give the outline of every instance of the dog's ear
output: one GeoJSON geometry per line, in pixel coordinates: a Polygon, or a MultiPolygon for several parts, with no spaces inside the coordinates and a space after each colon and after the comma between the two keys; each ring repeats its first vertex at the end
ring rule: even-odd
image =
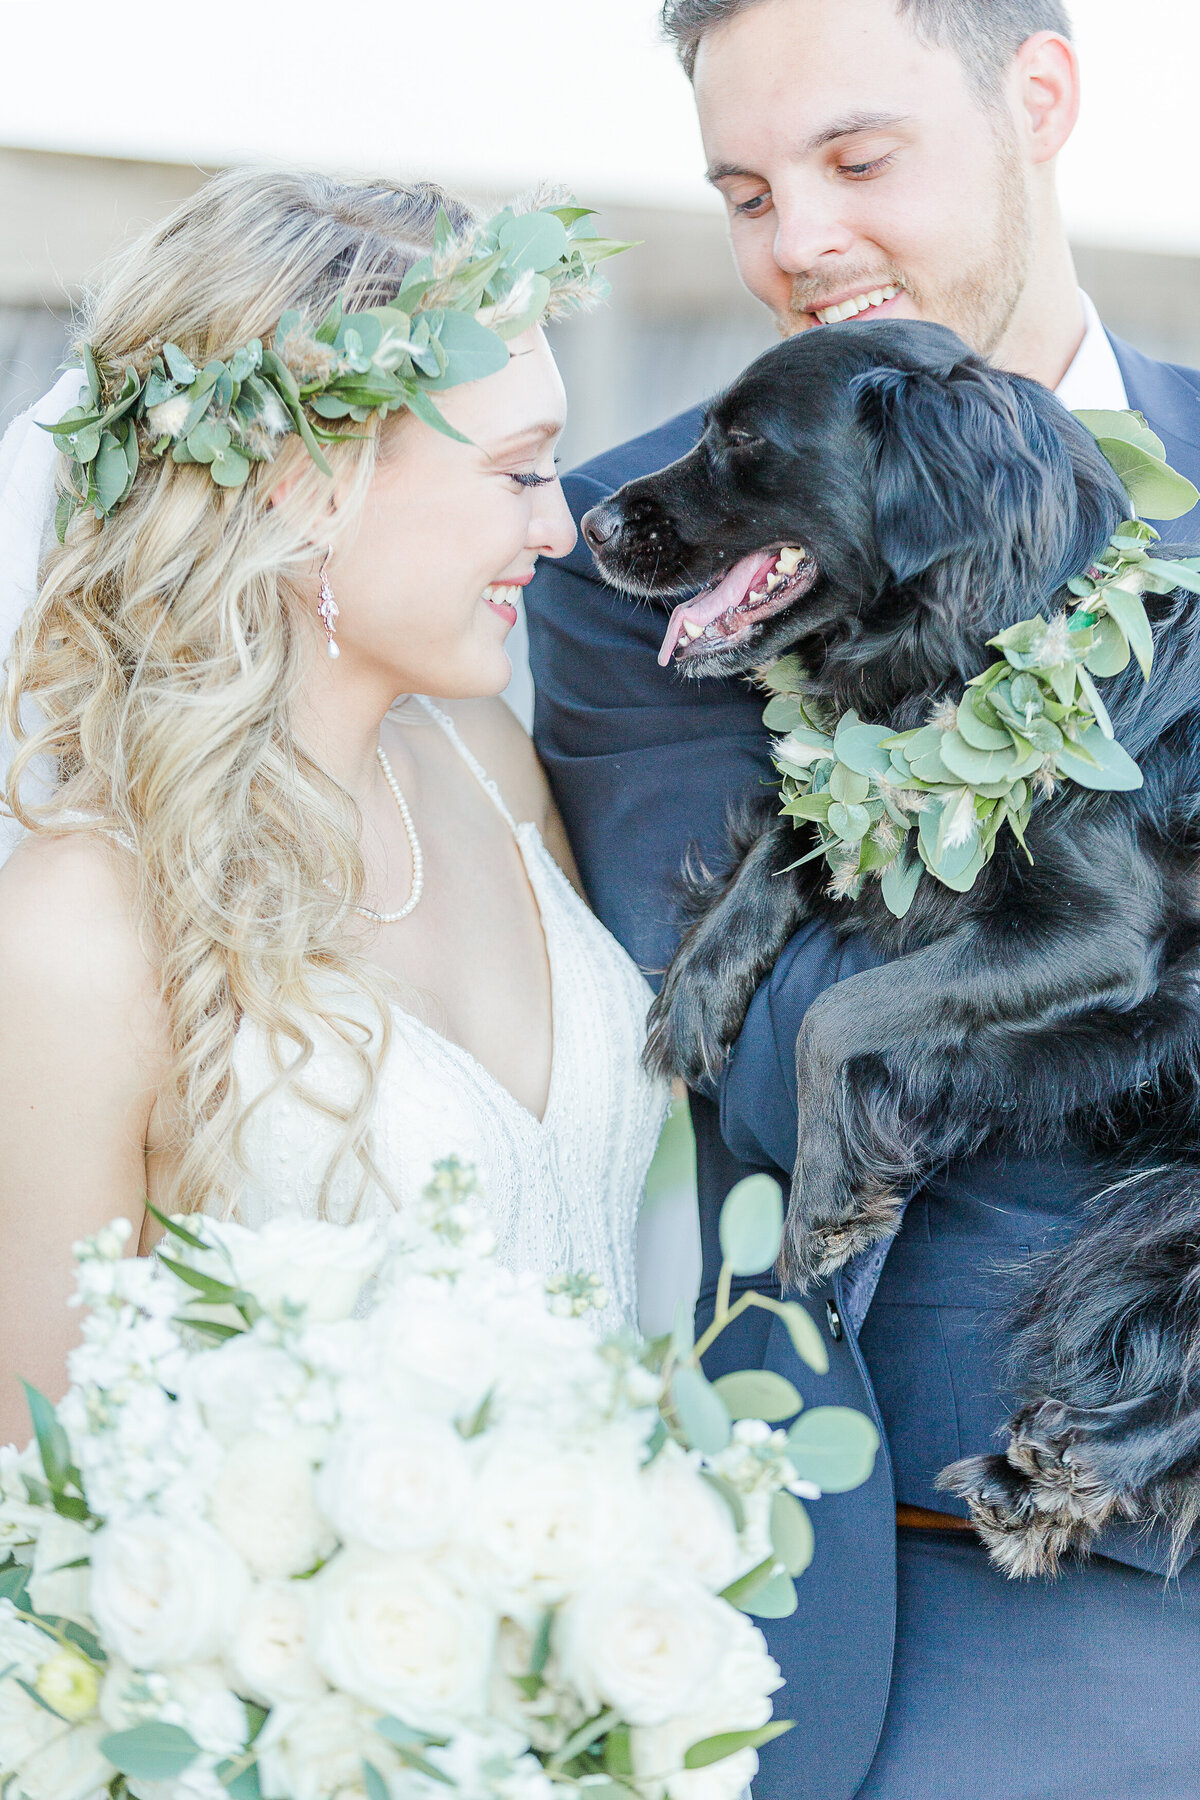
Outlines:
{"type": "Polygon", "coordinates": [[[1033,382],[997,371],[973,359],[932,370],[874,369],[855,379],[856,401],[872,467],[875,533],[884,581],[917,586],[930,601],[972,611],[971,599],[1007,613],[1015,603],[1031,612],[1092,560],[1126,511],[1123,492],[1089,436],[1049,392],[1033,382]]]}

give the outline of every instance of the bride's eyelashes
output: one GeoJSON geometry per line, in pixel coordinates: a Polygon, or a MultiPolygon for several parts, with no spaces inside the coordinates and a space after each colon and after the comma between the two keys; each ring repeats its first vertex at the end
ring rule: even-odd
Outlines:
{"type": "Polygon", "coordinates": [[[525,472],[506,472],[508,478],[525,488],[534,488],[550,484],[558,479],[558,458],[555,458],[555,472],[549,475],[525,472]]]}

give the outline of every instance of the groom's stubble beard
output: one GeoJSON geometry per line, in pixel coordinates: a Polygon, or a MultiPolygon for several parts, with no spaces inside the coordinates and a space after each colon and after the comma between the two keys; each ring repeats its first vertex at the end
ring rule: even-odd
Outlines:
{"type": "Polygon", "coordinates": [[[970,267],[942,280],[930,276],[922,281],[899,264],[841,267],[834,282],[800,274],[793,279],[787,314],[775,320],[782,338],[812,327],[811,313],[834,294],[869,286],[900,285],[907,291],[920,317],[944,324],[954,330],[977,354],[989,358],[1003,340],[1026,289],[1033,255],[1033,219],[1027,175],[1010,117],[997,109],[993,127],[996,149],[994,226],[987,246],[970,267]]]}

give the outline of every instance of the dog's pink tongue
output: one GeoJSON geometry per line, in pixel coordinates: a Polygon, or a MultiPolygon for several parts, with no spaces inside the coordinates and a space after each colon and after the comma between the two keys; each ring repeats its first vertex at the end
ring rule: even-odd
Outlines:
{"type": "Polygon", "coordinates": [[[681,638],[685,635],[685,622],[701,629],[740,604],[751,590],[761,573],[764,577],[774,565],[775,555],[766,556],[760,551],[739,559],[715,587],[676,607],[671,616],[658,656],[659,664],[664,667],[669,665],[681,638]]]}

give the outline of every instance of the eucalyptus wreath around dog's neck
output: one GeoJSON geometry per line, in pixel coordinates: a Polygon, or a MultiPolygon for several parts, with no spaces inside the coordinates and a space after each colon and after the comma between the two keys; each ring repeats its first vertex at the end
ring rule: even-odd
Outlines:
{"type": "Polygon", "coordinates": [[[437,221],[433,250],[410,269],[392,301],[379,307],[345,311],[339,298],[318,323],[295,309],[282,314],[270,346],[257,339],[199,369],[179,346],[166,342],[143,376],[127,365],[119,388],[87,345],[82,350],[88,397],[47,428],[71,462],[71,485],[60,497],[55,522],[60,541],[75,510],[88,507],[101,522],[128,498],[143,456],[205,466],[217,487],[239,488],[255,463],[271,459],[281,438],[295,431],[322,472],[331,473],[320,444],[339,442],[345,434],[329,427],[336,421],[362,422],[404,408],[447,435],[462,439],[441,415],[431,395],[496,372],[508,362],[506,342],[536,323],[594,304],[608,290],[595,265],[630,246],[595,235],[590,209],[565,203],[522,212],[507,208],[465,235],[456,234],[444,212],[437,221]]]}
{"type": "Polygon", "coordinates": [[[773,746],[773,760],[782,777],[782,812],[799,825],[815,825],[817,845],[793,867],[824,856],[832,873],[830,891],[836,898],[857,898],[867,879],[878,878],[885,903],[898,918],[906,915],[926,870],[949,889],[966,892],[994,851],[998,834],[1006,824],[1022,845],[1036,791],[1048,793],[1063,779],[1094,790],[1129,790],[1142,786],[1141,771],[1116,738],[1095,679],[1116,675],[1135,657],[1146,680],[1152,671],[1153,640],[1141,593],[1200,592],[1200,559],[1172,562],[1149,555],[1158,533],[1136,516],[1142,509],[1161,519],[1180,517],[1200,499],[1195,487],[1166,464],[1164,447],[1137,412],[1079,412],[1127,490],[1133,515],[1117,529],[1096,565],[1067,583],[1074,604],[1048,621],[1039,614],[990,638],[1002,657],[970,682],[958,703],[944,701],[926,726],[897,734],[850,711],[834,722],[809,694],[805,673],[795,656],[786,656],[759,676],[773,694],[763,718],[770,731],[786,733],[773,746]]]}

